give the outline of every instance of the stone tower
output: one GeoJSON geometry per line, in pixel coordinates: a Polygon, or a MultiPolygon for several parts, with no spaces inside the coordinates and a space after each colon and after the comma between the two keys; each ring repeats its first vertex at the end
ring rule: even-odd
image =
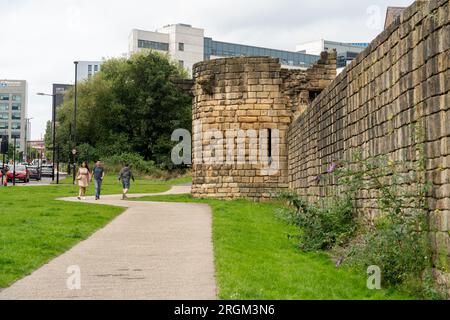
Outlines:
{"type": "Polygon", "coordinates": [[[194,66],[193,107],[193,182],[192,193],[194,197],[233,199],[242,197],[257,199],[269,198],[277,193],[288,190],[289,185],[288,174],[287,131],[294,118],[301,114],[310,103],[336,76],[336,52],[324,52],[318,62],[309,70],[294,70],[282,69],[278,59],[267,57],[242,57],[212,60],[199,63],[194,66]]]}

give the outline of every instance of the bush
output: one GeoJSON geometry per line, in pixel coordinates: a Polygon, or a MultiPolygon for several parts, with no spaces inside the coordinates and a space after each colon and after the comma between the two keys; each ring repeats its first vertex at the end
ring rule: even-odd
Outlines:
{"type": "Polygon", "coordinates": [[[430,267],[430,261],[431,253],[429,249],[426,233],[417,231],[417,222],[412,219],[409,221],[404,220],[392,221],[388,221],[384,218],[380,218],[384,221],[380,224],[378,219],[375,227],[362,237],[362,241],[349,248],[348,259],[348,264],[351,265],[367,267],[371,265],[376,265],[382,270],[383,282],[387,285],[398,285],[414,279],[420,278],[424,270],[430,267]]]}
{"type": "Polygon", "coordinates": [[[159,174],[161,170],[158,169],[153,161],[145,161],[141,155],[134,153],[124,153],[120,155],[114,155],[106,158],[102,161],[110,168],[108,169],[114,172],[119,172],[125,164],[129,164],[137,173],[150,175],[159,174]]]}
{"type": "Polygon", "coordinates": [[[278,212],[284,219],[298,227],[300,231],[298,236],[300,240],[300,247],[306,251],[327,250],[332,248],[337,245],[344,245],[353,236],[356,229],[356,224],[353,218],[353,207],[349,198],[340,199],[335,199],[322,203],[310,204],[305,201],[294,194],[284,194],[280,197],[288,202],[288,207],[278,212]]]}
{"type": "Polygon", "coordinates": [[[339,245],[340,259],[348,265],[364,269],[375,264],[382,270],[383,283],[387,286],[402,286],[417,295],[428,298],[441,297],[439,291],[427,275],[432,267],[432,254],[427,235],[429,228],[427,220],[428,207],[427,196],[430,186],[425,177],[426,168],[419,145],[417,149],[418,161],[394,162],[383,156],[363,161],[358,155],[353,162],[341,166],[331,165],[327,173],[316,178],[318,185],[327,179],[338,184],[328,183],[335,191],[327,201],[310,203],[296,195],[289,194],[281,196],[289,204],[280,214],[287,221],[299,227],[300,246],[304,250],[327,250],[339,245]],[[356,218],[359,208],[355,205],[360,197],[361,191],[370,191],[377,201],[378,216],[369,225],[367,219],[361,224],[356,218]]]}

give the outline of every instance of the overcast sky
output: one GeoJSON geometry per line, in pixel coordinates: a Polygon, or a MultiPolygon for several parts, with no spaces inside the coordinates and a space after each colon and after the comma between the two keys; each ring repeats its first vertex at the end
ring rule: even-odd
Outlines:
{"type": "Polygon", "coordinates": [[[251,0],[205,1],[173,0],[158,1],[137,0],[0,0],[1,10],[0,49],[0,79],[28,80],[28,116],[32,118],[32,139],[39,139],[44,131],[46,121],[51,118],[51,98],[36,96],[37,92],[51,92],[51,83],[74,83],[73,60],[100,60],[104,57],[117,57],[127,52],[129,32],[134,28],[154,30],[166,24],[185,23],[205,29],[205,35],[218,40],[294,51],[297,44],[315,40],[324,39],[346,42],[369,42],[382,31],[386,6],[409,6],[413,0],[345,0],[251,0]]]}

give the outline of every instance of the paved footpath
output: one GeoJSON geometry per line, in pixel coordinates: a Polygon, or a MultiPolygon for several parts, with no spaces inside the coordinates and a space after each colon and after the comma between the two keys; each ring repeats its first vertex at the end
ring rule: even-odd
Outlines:
{"type": "MultiPolygon", "coordinates": [[[[159,300],[196,299],[200,300],[217,299],[212,238],[212,214],[209,206],[201,204],[174,203],[138,202],[120,200],[121,196],[105,196],[99,201],[89,198],[84,202],[125,207],[129,208],[105,227],[71,249],[42,267],[29,276],[17,282],[10,287],[0,292],[0,299],[37,299],[41,300],[54,299],[118,299],[159,300]],[[81,289],[73,291],[73,286],[77,286],[76,276],[78,266],[80,271],[81,289]]],[[[190,192],[190,187],[180,186],[162,194],[184,194],[190,192]]],[[[74,198],[67,198],[59,200],[72,201],[79,201],[74,198]]],[[[129,197],[141,197],[149,194],[140,194],[129,197]]]]}

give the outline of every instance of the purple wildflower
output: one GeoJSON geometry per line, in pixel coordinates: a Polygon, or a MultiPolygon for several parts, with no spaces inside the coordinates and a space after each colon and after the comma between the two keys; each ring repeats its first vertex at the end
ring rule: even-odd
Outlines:
{"type": "Polygon", "coordinates": [[[327,171],[327,173],[331,174],[332,173],[337,169],[338,165],[336,162],[332,162],[329,167],[327,171]]]}
{"type": "Polygon", "coordinates": [[[322,179],[322,174],[321,174],[317,176],[316,176],[314,180],[318,185],[321,181],[322,179]]]}

